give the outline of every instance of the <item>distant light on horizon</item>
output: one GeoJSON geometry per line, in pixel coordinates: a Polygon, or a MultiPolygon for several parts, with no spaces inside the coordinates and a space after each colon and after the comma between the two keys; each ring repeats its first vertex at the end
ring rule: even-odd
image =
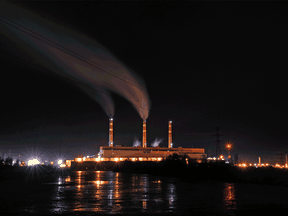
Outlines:
{"type": "Polygon", "coordinates": [[[31,166],[40,164],[39,160],[37,159],[30,159],[32,160],[28,160],[28,166],[31,166]]]}

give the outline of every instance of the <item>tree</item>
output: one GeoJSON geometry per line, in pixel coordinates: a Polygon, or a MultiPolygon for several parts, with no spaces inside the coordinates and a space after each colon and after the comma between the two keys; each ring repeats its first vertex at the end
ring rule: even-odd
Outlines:
{"type": "Polygon", "coordinates": [[[11,157],[7,157],[5,160],[5,165],[10,165],[11,167],[13,159],[11,157]]]}
{"type": "Polygon", "coordinates": [[[14,165],[15,166],[17,166],[18,167],[20,163],[20,161],[21,160],[17,159],[14,165]]]}

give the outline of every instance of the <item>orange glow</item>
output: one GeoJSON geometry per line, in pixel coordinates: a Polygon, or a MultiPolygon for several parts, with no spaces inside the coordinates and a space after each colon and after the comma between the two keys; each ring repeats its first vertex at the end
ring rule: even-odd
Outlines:
{"type": "Polygon", "coordinates": [[[226,148],[229,152],[231,150],[232,146],[233,145],[229,143],[227,145],[226,143],[226,148]]]}
{"type": "Polygon", "coordinates": [[[223,190],[224,194],[224,204],[226,209],[235,209],[236,207],[236,202],[235,191],[235,187],[233,183],[225,183],[224,192],[223,190]]]}
{"type": "Polygon", "coordinates": [[[147,208],[147,203],[144,199],[142,202],[142,208],[145,209],[147,208]]]}
{"type": "Polygon", "coordinates": [[[168,132],[168,148],[172,148],[172,121],[169,121],[168,132]]]}
{"type": "Polygon", "coordinates": [[[146,131],[146,120],[143,120],[143,131],[142,146],[144,148],[148,147],[147,146],[146,131]]]}
{"type": "Polygon", "coordinates": [[[108,181],[102,181],[96,180],[98,181],[94,181],[94,185],[95,184],[98,186],[105,184],[108,184],[110,182],[108,181]]]}
{"type": "Polygon", "coordinates": [[[75,162],[82,162],[84,160],[81,158],[75,158],[75,162]]]}
{"type": "Polygon", "coordinates": [[[113,146],[113,118],[110,118],[109,129],[109,146],[113,146]]]}

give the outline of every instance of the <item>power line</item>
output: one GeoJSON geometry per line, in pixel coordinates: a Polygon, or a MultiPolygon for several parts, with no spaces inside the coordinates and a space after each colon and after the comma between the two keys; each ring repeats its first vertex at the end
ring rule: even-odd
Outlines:
{"type": "MultiPolygon", "coordinates": [[[[132,85],[147,92],[147,89],[140,86],[135,85],[120,77],[116,75],[109,73],[107,68],[104,67],[100,68],[98,67],[102,65],[97,64],[89,59],[92,63],[85,61],[86,58],[62,46],[32,31],[19,24],[16,23],[1,15],[0,16],[14,23],[22,28],[27,29],[27,31],[31,32],[34,34],[40,36],[38,37],[33,35],[1,19],[0,20],[1,21],[31,36],[41,41],[62,51],[71,56],[92,66],[119,79],[123,80],[123,81],[132,85]],[[96,64],[98,66],[96,66],[92,64],[96,64]],[[103,68],[107,69],[106,70],[102,69],[103,68]],[[56,46],[54,45],[52,44],[56,44],[56,46]]],[[[205,118],[221,124],[226,125],[222,122],[220,122],[211,116],[207,114],[203,114],[197,111],[191,109],[181,104],[177,103],[177,104],[170,100],[165,100],[175,105],[180,107],[180,106],[190,112],[192,112],[196,114],[205,118]]],[[[81,85],[83,85],[76,81],[66,77],[62,76],[66,79],[69,79],[81,85]]],[[[108,94],[106,93],[92,88],[92,89],[100,92],[104,94],[108,94]]],[[[143,107],[141,107],[132,103],[134,105],[143,109],[147,109],[143,107]]],[[[163,96],[155,94],[153,94],[158,96],[163,99],[163,96]]],[[[85,85],[85,86],[90,88],[92,87],[85,85]]],[[[60,76],[62,75],[56,74],[60,76]]]]}
{"type": "MultiPolygon", "coordinates": [[[[76,55],[80,56],[82,58],[86,59],[86,58],[64,47],[38,34],[33,31],[26,28],[21,25],[16,23],[5,17],[1,15],[0,16],[12,22],[25,29],[26,29],[34,34],[38,35],[46,40],[51,42],[52,43],[57,45],[58,46],[62,47],[62,49],[61,49],[50,44],[45,41],[44,40],[32,35],[17,27],[6,22],[1,19],[0,20],[13,27],[35,38],[43,42],[60,50],[78,59],[79,60],[84,62],[102,71],[120,79],[128,83],[145,91],[148,93],[147,89],[139,86],[137,86],[121,78],[120,78],[116,75],[107,72],[108,69],[104,67],[102,67],[106,69],[106,71],[101,68],[98,67],[79,58],[80,57],[74,56],[76,55]],[[66,51],[62,50],[64,49],[70,52],[70,53],[68,53],[66,51]],[[74,53],[72,54],[74,55],[70,54],[71,53],[74,53]]],[[[177,106],[179,106],[179,105],[183,108],[189,111],[189,112],[193,112],[197,114],[198,115],[200,115],[205,118],[206,117],[207,119],[207,113],[204,117],[203,114],[198,112],[199,111],[192,110],[189,108],[178,103],[179,104],[174,103],[173,101],[169,100],[165,100],[177,106]]],[[[153,94],[156,95],[160,98],[164,98],[163,97],[162,95],[153,94]]],[[[215,121],[215,119],[214,119],[209,116],[208,119],[215,121]]],[[[95,64],[96,64],[95,62],[91,61],[92,62],[95,64]]]]}
{"type": "Polygon", "coordinates": [[[39,36],[39,37],[33,35],[11,24],[1,19],[0,20],[8,25],[9,25],[37,39],[53,47],[62,51],[69,55],[94,67],[100,70],[126,82],[134,86],[147,91],[145,87],[144,86],[136,85],[127,81],[128,80],[124,80],[129,78],[123,77],[126,79],[120,78],[122,76],[118,75],[115,75],[107,71],[112,71],[108,69],[76,53],[66,48],[51,40],[50,40],[43,36],[29,29],[28,29],[21,25],[1,15],[0,16],[1,17],[8,20],[14,23],[22,28],[23,28],[32,33],[39,36]],[[106,70],[99,68],[99,66],[105,68],[106,70]],[[93,63],[91,63],[87,62],[87,60],[91,62],[93,63]],[[58,46],[60,47],[55,47],[58,46]]]}
{"type": "MultiPolygon", "coordinates": [[[[76,84],[81,85],[98,92],[109,95],[110,96],[108,93],[98,90],[88,85],[84,84],[80,82],[62,75],[55,73],[52,74],[62,77],[60,78],[62,78],[66,79],[71,82],[78,83],[76,84]]],[[[27,64],[34,66],[40,69],[45,71],[50,72],[50,71],[37,65],[33,64],[22,59],[15,56],[11,55],[7,53],[4,54],[10,55],[10,56],[26,63],[27,64]]],[[[149,112],[155,113],[155,114],[163,116],[169,119],[170,117],[167,116],[157,112],[153,111],[150,110],[149,112]]],[[[177,119],[177,122],[180,122],[187,125],[188,127],[188,124],[187,123],[177,119]]],[[[131,102],[131,103],[137,107],[142,108],[142,107],[135,104],[131,102]]],[[[51,117],[53,118],[55,117],[49,116],[47,117],[51,117]]],[[[59,118],[63,120],[65,119],[59,118]]],[[[146,107],[145,109],[147,110],[146,107]]],[[[46,116],[41,116],[44,117],[46,116]]]]}

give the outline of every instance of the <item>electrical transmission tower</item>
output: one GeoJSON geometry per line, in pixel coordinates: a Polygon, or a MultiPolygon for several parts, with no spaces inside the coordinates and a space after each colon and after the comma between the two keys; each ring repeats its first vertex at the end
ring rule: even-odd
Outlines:
{"type": "Polygon", "coordinates": [[[215,130],[216,130],[214,135],[212,136],[216,136],[216,140],[213,142],[216,142],[216,158],[219,158],[221,154],[220,141],[221,143],[220,136],[222,136],[220,133],[220,127],[216,127],[215,130]]]}
{"type": "Polygon", "coordinates": [[[284,152],[280,152],[280,165],[284,165],[285,164],[284,157],[284,152]]]}

